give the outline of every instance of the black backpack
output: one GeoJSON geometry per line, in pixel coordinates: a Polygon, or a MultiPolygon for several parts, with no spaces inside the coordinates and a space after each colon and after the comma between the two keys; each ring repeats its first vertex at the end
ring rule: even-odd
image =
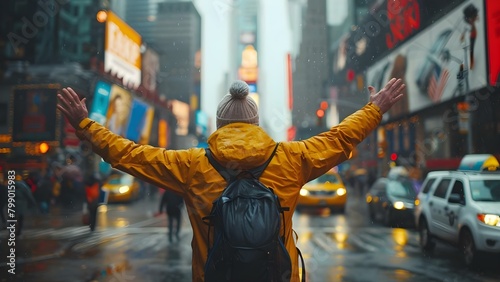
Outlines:
{"type": "MultiPolygon", "coordinates": [[[[214,281],[266,281],[273,282],[290,281],[292,268],[290,256],[284,244],[285,240],[284,234],[280,234],[280,228],[282,221],[284,224],[284,212],[290,209],[281,207],[278,197],[274,193],[272,189],[267,187],[258,180],[260,176],[272,159],[279,144],[277,144],[270,158],[262,166],[246,171],[233,170],[225,168],[214,159],[210,150],[206,148],[206,155],[210,163],[223,177],[227,182],[227,186],[221,195],[214,201],[210,215],[202,219],[209,225],[208,237],[208,255],[205,267],[205,281],[209,282],[214,281]],[[213,245],[210,246],[211,227],[214,227],[213,238],[213,245]]],[[[302,279],[305,282],[305,266],[300,250],[297,249],[303,264],[302,279]]]]}

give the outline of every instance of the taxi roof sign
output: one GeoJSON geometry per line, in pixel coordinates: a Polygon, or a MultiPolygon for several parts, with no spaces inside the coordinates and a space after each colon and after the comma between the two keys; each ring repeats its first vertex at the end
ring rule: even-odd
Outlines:
{"type": "Polygon", "coordinates": [[[458,170],[461,171],[494,171],[499,169],[500,165],[497,159],[493,155],[489,154],[470,154],[464,156],[461,161],[458,170]]]}

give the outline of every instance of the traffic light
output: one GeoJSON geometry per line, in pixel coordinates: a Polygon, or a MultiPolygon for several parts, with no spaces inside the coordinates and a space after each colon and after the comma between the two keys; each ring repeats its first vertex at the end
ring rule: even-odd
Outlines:
{"type": "Polygon", "coordinates": [[[319,107],[316,112],[317,120],[317,126],[320,127],[320,126],[324,126],[324,121],[325,113],[329,106],[327,101],[321,101],[319,107]]]}
{"type": "Polygon", "coordinates": [[[398,157],[397,153],[392,153],[390,156],[391,161],[392,161],[396,162],[398,158],[398,157]]]}
{"type": "Polygon", "coordinates": [[[43,142],[38,145],[38,149],[41,154],[44,154],[48,152],[50,148],[49,144],[45,142],[43,142]]]}
{"type": "Polygon", "coordinates": [[[328,102],[326,101],[322,101],[320,104],[320,109],[324,111],[325,110],[328,108],[328,102]]]}
{"type": "Polygon", "coordinates": [[[317,126],[322,126],[323,124],[323,120],[325,113],[326,112],[322,109],[318,109],[316,112],[317,120],[317,126]]]}
{"type": "Polygon", "coordinates": [[[392,153],[390,156],[391,164],[390,162],[390,167],[393,167],[398,166],[398,161],[397,163],[398,158],[398,154],[396,153],[392,153]]]}

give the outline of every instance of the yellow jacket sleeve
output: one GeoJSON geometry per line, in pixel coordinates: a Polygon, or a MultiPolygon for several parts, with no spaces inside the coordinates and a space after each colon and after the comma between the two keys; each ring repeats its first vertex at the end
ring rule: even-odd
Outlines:
{"type": "Polygon", "coordinates": [[[191,154],[189,150],[168,150],[148,145],[141,145],[120,136],[112,132],[98,123],[90,119],[86,118],[80,124],[77,134],[80,139],[90,141],[94,151],[113,167],[151,183],[161,188],[167,188],[180,193],[184,192],[189,175],[190,159],[191,154]]]}
{"type": "Polygon", "coordinates": [[[348,159],[350,154],[355,147],[362,141],[377,127],[381,120],[382,116],[379,107],[371,103],[367,103],[364,107],[347,117],[339,124],[330,128],[330,130],[300,142],[302,161],[302,165],[306,169],[302,169],[304,180],[306,182],[323,174],[330,169],[348,159]]]}

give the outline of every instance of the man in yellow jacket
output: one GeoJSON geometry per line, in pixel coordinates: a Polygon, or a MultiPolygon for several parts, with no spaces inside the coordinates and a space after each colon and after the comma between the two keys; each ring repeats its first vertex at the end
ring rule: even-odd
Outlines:
{"type": "MultiPolygon", "coordinates": [[[[193,230],[192,249],[192,273],[193,281],[204,281],[204,267],[208,252],[207,239],[208,225],[201,219],[210,214],[212,203],[222,192],[226,185],[225,180],[210,163],[203,148],[193,148],[185,150],[170,150],[137,144],[114,133],[89,118],[85,102],[70,88],[64,88],[58,96],[60,101],[58,108],[76,129],[79,137],[90,142],[94,151],[114,167],[159,187],[171,190],[183,195],[193,230]]],[[[325,173],[333,167],[348,159],[350,153],[380,122],[383,114],[402,98],[405,86],[400,79],[393,78],[378,93],[373,87],[369,87],[370,101],[362,108],[345,119],[338,125],[325,132],[302,141],[280,142],[273,158],[261,176],[260,181],[265,185],[273,188],[283,207],[290,207],[290,212],[285,212],[285,244],[292,261],[292,281],[299,281],[298,255],[292,233],[292,217],[301,187],[309,181],[325,173]]],[[[226,167],[243,170],[254,168],[264,163],[271,155],[277,143],[259,125],[258,106],[248,95],[248,84],[237,80],[231,87],[229,93],[220,102],[217,111],[217,129],[208,139],[209,148],[217,161],[226,167]]]]}

